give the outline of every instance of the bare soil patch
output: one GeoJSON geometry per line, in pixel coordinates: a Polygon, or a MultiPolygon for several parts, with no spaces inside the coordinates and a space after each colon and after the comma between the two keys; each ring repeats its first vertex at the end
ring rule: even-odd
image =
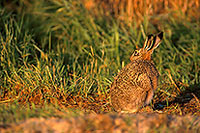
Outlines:
{"type": "Polygon", "coordinates": [[[46,118],[32,118],[16,124],[0,126],[0,132],[21,132],[19,131],[26,132],[130,132],[128,131],[135,132],[148,132],[159,131],[182,132],[200,132],[200,116],[179,116],[155,113],[150,113],[128,114],[112,114],[106,113],[108,114],[89,114],[84,116],[80,116],[67,118],[55,118],[55,117],[44,119],[46,118]]]}

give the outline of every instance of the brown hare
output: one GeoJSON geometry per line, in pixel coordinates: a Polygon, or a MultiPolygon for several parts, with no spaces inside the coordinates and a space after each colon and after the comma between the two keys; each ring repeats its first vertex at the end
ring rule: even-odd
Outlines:
{"type": "Polygon", "coordinates": [[[152,98],[153,98],[154,92],[156,90],[158,82],[158,78],[159,74],[158,71],[154,65],[153,61],[151,60],[151,56],[154,50],[158,47],[162,40],[163,36],[163,32],[161,32],[156,35],[149,35],[146,40],[144,44],[143,48],[134,51],[134,52],[130,58],[131,62],[128,64],[119,72],[111,86],[110,92],[111,98],[111,103],[115,111],[125,113],[131,113],[136,112],[143,106],[149,104],[152,98]]]}

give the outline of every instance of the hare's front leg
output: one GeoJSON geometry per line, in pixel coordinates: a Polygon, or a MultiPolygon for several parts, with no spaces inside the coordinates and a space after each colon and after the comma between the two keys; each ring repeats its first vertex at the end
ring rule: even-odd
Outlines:
{"type": "Polygon", "coordinates": [[[154,92],[151,88],[151,90],[147,92],[146,98],[145,101],[145,105],[148,105],[152,99],[154,94],[154,92]]]}

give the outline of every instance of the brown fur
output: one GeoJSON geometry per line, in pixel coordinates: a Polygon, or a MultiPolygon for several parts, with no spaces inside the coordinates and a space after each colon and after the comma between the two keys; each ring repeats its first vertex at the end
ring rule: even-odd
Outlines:
{"type": "Polygon", "coordinates": [[[114,82],[112,83],[110,91],[111,97],[111,103],[114,108],[117,112],[136,112],[138,109],[146,104],[149,104],[152,98],[153,98],[153,94],[157,87],[159,74],[151,59],[151,53],[152,55],[154,49],[159,45],[162,39],[163,35],[163,33],[162,32],[155,36],[151,35],[150,35],[145,42],[144,47],[138,51],[134,52],[132,56],[130,58],[131,62],[124,67],[115,78],[114,82]]]}

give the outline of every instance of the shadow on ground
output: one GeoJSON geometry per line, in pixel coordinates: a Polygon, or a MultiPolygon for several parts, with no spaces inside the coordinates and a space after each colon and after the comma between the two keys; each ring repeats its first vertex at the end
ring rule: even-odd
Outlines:
{"type": "Polygon", "coordinates": [[[200,100],[199,102],[200,96],[200,84],[196,84],[196,85],[191,86],[187,88],[176,97],[173,100],[169,101],[163,101],[155,102],[154,105],[153,109],[156,110],[163,111],[167,110],[170,114],[171,113],[169,108],[172,108],[171,112],[172,110],[176,115],[177,113],[182,115],[191,114],[199,115],[200,117],[200,100]],[[174,108],[177,108],[177,110],[174,110],[174,108]]]}

